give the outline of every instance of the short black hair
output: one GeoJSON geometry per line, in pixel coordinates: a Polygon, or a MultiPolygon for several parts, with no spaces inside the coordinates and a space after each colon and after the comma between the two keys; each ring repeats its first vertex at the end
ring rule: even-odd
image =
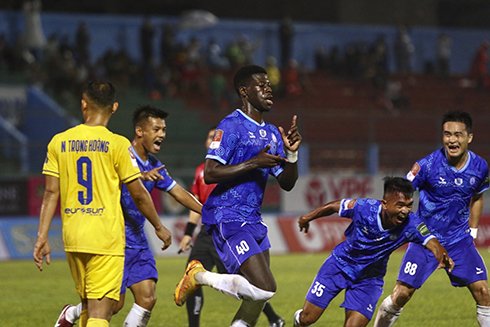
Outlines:
{"type": "Polygon", "coordinates": [[[406,179],[401,177],[387,176],[383,178],[384,184],[384,192],[383,197],[385,198],[386,195],[391,194],[398,192],[402,193],[406,199],[413,198],[414,189],[412,183],[406,179]]]}
{"type": "Polygon", "coordinates": [[[137,108],[133,114],[133,120],[132,118],[134,128],[136,128],[136,126],[141,126],[144,121],[145,123],[147,119],[151,117],[155,118],[166,119],[169,115],[170,114],[160,109],[150,105],[145,105],[137,108]]]}
{"type": "Polygon", "coordinates": [[[82,95],[87,96],[89,100],[98,107],[103,109],[107,108],[111,109],[115,102],[115,88],[112,83],[107,81],[96,80],[87,82],[82,88],[82,95]]]}
{"type": "Polygon", "coordinates": [[[235,91],[236,91],[239,96],[240,94],[239,89],[241,86],[245,86],[247,85],[254,74],[267,74],[266,70],[263,67],[255,65],[247,65],[249,66],[244,66],[238,69],[235,74],[233,79],[235,91]]]}
{"type": "Polygon", "coordinates": [[[457,110],[453,111],[449,111],[447,112],[443,115],[442,126],[447,122],[459,122],[464,124],[466,128],[466,130],[470,135],[472,132],[472,118],[470,114],[465,111],[460,110],[457,110]]]}

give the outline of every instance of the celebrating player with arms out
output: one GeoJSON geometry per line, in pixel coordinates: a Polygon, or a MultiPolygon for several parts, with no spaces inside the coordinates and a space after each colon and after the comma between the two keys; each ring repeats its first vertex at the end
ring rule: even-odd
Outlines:
{"type": "MultiPolygon", "coordinates": [[[[418,214],[437,238],[445,247],[455,263],[455,268],[449,276],[453,286],[458,287],[466,286],[472,294],[477,304],[477,318],[480,325],[486,327],[490,326],[490,297],[488,288],[486,267],[473,242],[477,229],[483,206],[483,192],[489,188],[489,173],[487,161],[467,149],[472,140],[472,118],[468,113],[461,111],[454,111],[444,114],[442,123],[443,148],[416,162],[407,176],[419,193],[420,197],[418,214]]],[[[396,285],[392,294],[385,299],[379,307],[374,326],[379,327],[392,326],[400,315],[403,307],[412,297],[416,289],[420,288],[436,268],[437,262],[427,250],[412,242],[407,249],[401,265],[396,285]]]]}
{"type": "MultiPolygon", "coordinates": [[[[123,308],[127,287],[132,291],[135,301],[124,323],[124,327],[145,327],[150,319],[151,312],[156,302],[156,296],[155,291],[158,274],[155,261],[148,244],[144,230],[145,218],[139,210],[129,193],[127,188],[123,187],[121,194],[121,202],[125,219],[126,241],[124,271],[120,299],[114,307],[114,315],[123,308]]],[[[142,106],[133,113],[133,122],[135,134],[132,144],[132,150],[142,174],[141,180],[149,193],[155,188],[169,193],[181,204],[196,213],[201,213],[201,204],[187,191],[178,184],[170,177],[160,161],[154,156],[160,151],[162,143],[166,136],[166,124],[165,120],[168,116],[167,112],[151,106],[142,106]]],[[[79,315],[80,305],[78,306],[66,306],[57,322],[62,327],[71,327],[79,315]]]]}
{"type": "Polygon", "coordinates": [[[342,217],[349,218],[353,220],[345,232],[346,240],[335,247],[331,254],[325,261],[306,296],[304,307],[296,312],[294,319],[294,326],[310,326],[319,319],[329,304],[345,288],[345,299],[341,306],[345,308],[345,326],[354,327],[363,327],[368,324],[373,314],[377,302],[382,293],[383,281],[389,257],[394,250],[409,242],[414,242],[434,253],[437,268],[447,267],[450,272],[454,267],[454,263],[448,256],[446,251],[418,217],[412,211],[414,188],[408,180],[398,177],[385,177],[383,200],[367,199],[346,199],[330,202],[300,217],[299,222],[300,230],[308,231],[310,221],[337,213],[342,217]]]}
{"type": "Polygon", "coordinates": [[[37,266],[41,271],[44,256],[49,265],[50,259],[50,247],[48,241],[48,232],[59,198],[61,198],[61,216],[63,224],[63,238],[67,259],[77,290],[82,302],[80,316],[80,327],[108,327],[114,306],[119,299],[124,267],[124,219],[120,203],[121,183],[124,183],[141,213],[154,225],[157,236],[164,242],[163,250],[171,244],[171,233],[163,226],[155,209],[149,193],[138,178],[141,174],[130,148],[130,143],[126,138],[112,133],[106,127],[112,114],[117,110],[118,104],[115,100],[115,89],[111,83],[97,81],[88,83],[83,87],[81,107],[85,122],[53,137],[48,146],[48,152],[42,173],[46,176],[46,186],[41,210],[38,236],[33,255],[37,266]]]}
{"type": "Polygon", "coordinates": [[[262,221],[260,210],[268,175],[271,174],[276,177],[281,188],[288,190],[292,189],[298,177],[297,162],[297,153],[301,140],[296,124],[296,116],[293,117],[292,125],[287,132],[263,121],[263,113],[270,111],[272,104],[272,90],[264,68],[253,65],[241,67],[234,76],[235,89],[244,104],[220,122],[206,157],[204,176],[206,183],[218,183],[203,207],[203,221],[212,237],[217,250],[223,263],[230,274],[217,274],[206,271],[198,260],[191,261],[187,267],[186,272],[175,291],[175,300],[177,305],[183,305],[189,295],[200,285],[207,285],[235,298],[243,300],[241,306],[232,321],[232,326],[255,326],[264,305],[276,292],[276,283],[270,269],[269,242],[266,225],[262,221]]]}

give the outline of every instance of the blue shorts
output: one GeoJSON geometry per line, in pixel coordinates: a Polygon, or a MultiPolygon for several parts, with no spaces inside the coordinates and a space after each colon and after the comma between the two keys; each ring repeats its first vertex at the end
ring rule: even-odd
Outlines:
{"type": "Polygon", "coordinates": [[[340,305],[347,311],[357,311],[366,317],[371,320],[377,303],[383,291],[382,288],[384,283],[382,278],[369,278],[354,280],[342,271],[336,264],[336,260],[333,256],[329,256],[320,269],[315,278],[306,296],[307,301],[325,310],[330,303],[341,291],[345,289],[345,295],[344,302],[340,305]]]}
{"type": "Polygon", "coordinates": [[[270,243],[267,234],[268,229],[264,222],[251,223],[235,222],[222,222],[217,225],[207,225],[208,231],[212,236],[216,249],[227,271],[232,274],[238,273],[242,263],[255,254],[261,253],[270,248],[270,243]]]}
{"type": "Polygon", "coordinates": [[[125,251],[125,256],[124,271],[122,285],[121,290],[121,294],[125,293],[127,288],[135,284],[144,280],[151,279],[158,280],[158,273],[156,267],[156,263],[152,253],[150,249],[146,248],[142,249],[126,248],[125,251]]]}
{"type": "MultiPolygon", "coordinates": [[[[468,233],[468,236],[461,240],[445,247],[455,264],[452,273],[448,273],[452,285],[456,287],[466,286],[474,282],[487,279],[487,271],[483,260],[475,246],[472,238],[468,233]]],[[[404,282],[418,290],[423,284],[436,269],[438,265],[438,262],[430,251],[421,245],[410,243],[403,258],[397,281],[404,282]]]]}

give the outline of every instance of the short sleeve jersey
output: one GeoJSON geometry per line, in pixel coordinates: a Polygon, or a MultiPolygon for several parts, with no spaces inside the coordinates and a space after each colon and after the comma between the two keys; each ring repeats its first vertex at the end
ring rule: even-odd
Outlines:
{"type": "Polygon", "coordinates": [[[47,156],[43,168],[43,174],[59,178],[61,213],[63,225],[63,239],[66,252],[79,252],[108,255],[124,255],[125,236],[123,215],[120,202],[121,184],[132,181],[140,176],[140,171],[132,152],[129,140],[119,135],[113,133],[103,126],[89,126],[82,124],[54,136],[48,146],[47,156]]]}
{"type": "MultiPolygon", "coordinates": [[[[144,231],[144,227],[146,218],[138,209],[132,198],[127,188],[124,184],[122,190],[121,201],[124,213],[126,234],[126,248],[148,248],[148,242],[144,231]]],[[[165,168],[162,168],[159,172],[163,179],[155,182],[149,181],[142,181],[146,189],[150,192],[155,188],[167,192],[171,190],[176,184],[176,183],[167,172],[165,168]]],[[[151,170],[162,166],[162,163],[155,157],[151,154],[148,154],[147,162],[143,162],[136,152],[132,149],[136,158],[138,166],[142,172],[147,172],[151,170]]]]}
{"type": "Polygon", "coordinates": [[[430,233],[425,224],[415,214],[410,213],[403,223],[390,229],[383,229],[380,215],[382,207],[380,200],[361,198],[359,199],[342,199],[340,207],[339,216],[353,219],[351,223],[345,231],[346,240],[335,247],[332,253],[336,260],[339,267],[349,276],[353,279],[376,277],[383,277],[386,273],[387,262],[392,252],[401,246],[409,242],[413,242],[425,245],[431,239],[435,237],[430,233]]]}
{"type": "Polygon", "coordinates": [[[205,203],[209,195],[214,188],[215,188],[216,184],[206,184],[204,181],[204,171],[205,163],[203,163],[196,168],[195,177],[192,186],[191,190],[192,194],[198,197],[200,202],[203,204],[205,203]]]}
{"type": "MultiPolygon", "coordinates": [[[[269,153],[285,157],[282,138],[277,128],[270,124],[263,122],[259,124],[241,111],[237,109],[220,122],[207,152],[206,159],[213,159],[224,165],[232,165],[241,163],[254,157],[265,147],[271,145],[269,153]]],[[[203,207],[203,224],[216,224],[222,222],[236,221],[245,222],[256,222],[261,221],[260,209],[262,202],[268,175],[279,176],[284,168],[280,165],[269,169],[267,168],[256,169],[234,179],[228,182],[219,183],[211,193],[203,207]]]]}
{"type": "Polygon", "coordinates": [[[468,159],[464,167],[458,171],[455,167],[450,165],[447,160],[445,149],[443,148],[416,162],[405,177],[412,182],[415,189],[419,189],[419,207],[417,213],[431,231],[444,246],[460,241],[469,231],[469,206],[472,196],[486,191],[489,187],[489,173],[487,161],[468,150],[468,159]]]}

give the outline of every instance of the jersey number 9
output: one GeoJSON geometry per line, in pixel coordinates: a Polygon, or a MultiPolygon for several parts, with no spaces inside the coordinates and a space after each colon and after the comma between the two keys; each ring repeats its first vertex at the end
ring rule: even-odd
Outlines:
{"type": "Polygon", "coordinates": [[[86,191],[78,191],[78,198],[79,202],[83,205],[87,205],[91,203],[93,199],[93,195],[92,172],[92,165],[91,160],[87,157],[80,157],[77,161],[77,168],[78,182],[81,186],[85,187],[86,191]],[[84,192],[86,196],[84,198],[84,192]]]}

